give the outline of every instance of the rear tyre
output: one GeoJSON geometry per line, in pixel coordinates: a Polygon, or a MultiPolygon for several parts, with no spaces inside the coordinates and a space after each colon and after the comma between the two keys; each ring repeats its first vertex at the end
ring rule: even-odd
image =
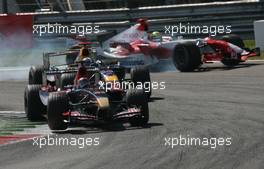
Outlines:
{"type": "Polygon", "coordinates": [[[44,119],[45,118],[41,115],[44,114],[45,114],[46,108],[43,104],[40,99],[39,92],[41,88],[41,85],[29,85],[25,88],[24,97],[24,106],[26,115],[28,119],[28,120],[33,121],[39,121],[44,119]]]}
{"type": "MultiPolygon", "coordinates": [[[[226,35],[221,38],[221,40],[228,42],[237,46],[243,49],[244,47],[245,49],[245,45],[242,39],[237,35],[232,34],[230,35],[226,35]]],[[[230,59],[230,56],[228,56],[224,58],[221,62],[225,65],[229,67],[232,67],[238,65],[241,61],[237,59],[230,59]]]]}
{"type": "Polygon", "coordinates": [[[40,65],[36,66],[31,66],[29,71],[29,75],[28,80],[29,78],[29,84],[42,84],[43,80],[42,79],[42,75],[44,71],[44,67],[43,65],[40,65]]]}
{"type": "Polygon", "coordinates": [[[60,88],[63,89],[66,87],[64,86],[73,85],[74,84],[74,80],[76,75],[75,73],[64,73],[66,74],[62,74],[60,84],[60,88]]]}
{"type": "Polygon", "coordinates": [[[134,84],[137,85],[138,82],[142,83],[144,92],[146,95],[148,100],[150,97],[152,92],[150,74],[149,69],[145,66],[136,66],[132,68],[131,68],[130,72],[131,76],[131,78],[134,84]]]}
{"type": "Polygon", "coordinates": [[[63,130],[67,129],[68,126],[66,122],[63,121],[66,120],[63,115],[63,113],[67,112],[69,110],[68,107],[68,98],[66,93],[64,92],[54,92],[49,95],[48,102],[47,110],[48,122],[49,128],[52,130],[63,130]]]}
{"type": "Polygon", "coordinates": [[[188,72],[193,71],[198,68],[202,63],[201,55],[199,47],[194,43],[192,42],[184,42],[186,43],[182,43],[175,46],[174,50],[173,61],[175,66],[179,71],[184,72],[188,72]]]}
{"type": "Polygon", "coordinates": [[[133,118],[130,120],[130,124],[133,126],[143,126],[147,125],[147,124],[149,120],[149,112],[147,99],[145,94],[143,90],[131,89],[127,91],[126,96],[126,101],[128,105],[128,107],[136,106],[136,107],[141,109],[141,116],[133,118]]]}

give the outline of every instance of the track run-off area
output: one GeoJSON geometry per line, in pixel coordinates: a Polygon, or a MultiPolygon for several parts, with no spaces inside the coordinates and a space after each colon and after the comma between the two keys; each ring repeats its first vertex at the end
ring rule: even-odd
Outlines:
{"type": "Polygon", "coordinates": [[[18,126],[24,130],[15,131],[15,135],[28,133],[35,134],[33,139],[27,139],[23,141],[0,145],[0,169],[12,169],[16,168],[23,169],[62,169],[66,168],[83,169],[103,169],[107,168],[120,169],[158,169],[163,168],[176,169],[262,169],[264,164],[264,61],[250,61],[233,68],[227,68],[219,63],[206,65],[196,72],[182,73],[171,71],[159,73],[151,73],[151,80],[157,82],[165,82],[166,89],[162,90],[154,90],[149,106],[150,114],[149,125],[144,128],[135,128],[128,125],[112,125],[92,126],[71,128],[64,132],[50,134],[46,122],[33,124],[26,119],[23,106],[23,96],[26,80],[4,80],[0,82],[0,119],[9,125],[9,128],[1,128],[1,133],[12,133],[18,126]],[[176,144],[180,137],[187,138],[230,138],[229,145],[218,144],[214,147],[207,145],[184,145],[176,144]],[[72,144],[64,145],[40,145],[40,138],[47,143],[49,137],[55,142],[60,138],[75,141],[76,145],[72,144]],[[82,145],[84,139],[88,140],[89,144],[82,145]]]}

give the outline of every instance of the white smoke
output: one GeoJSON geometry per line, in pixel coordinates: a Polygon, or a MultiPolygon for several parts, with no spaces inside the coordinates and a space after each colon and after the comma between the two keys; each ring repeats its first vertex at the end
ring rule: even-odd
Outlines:
{"type": "MultiPolygon", "coordinates": [[[[58,51],[65,50],[66,47],[64,42],[60,40],[56,40],[52,39],[54,40],[35,40],[33,44],[32,48],[27,48],[25,49],[17,47],[15,49],[12,45],[12,47],[4,46],[0,46],[0,79],[1,81],[6,80],[25,80],[27,79],[29,67],[32,65],[39,65],[43,64],[43,53],[46,52],[53,52],[58,51]]],[[[23,39],[19,39],[20,42],[23,39]]]]}
{"type": "Polygon", "coordinates": [[[26,80],[28,76],[29,67],[1,67],[0,70],[0,81],[7,81],[12,80],[12,81],[16,80],[20,81],[21,80],[26,80]]]}
{"type": "Polygon", "coordinates": [[[172,59],[167,59],[169,60],[160,60],[159,63],[156,64],[151,66],[150,68],[151,72],[163,72],[172,71],[176,71],[176,68],[174,64],[173,63],[172,59]]]}

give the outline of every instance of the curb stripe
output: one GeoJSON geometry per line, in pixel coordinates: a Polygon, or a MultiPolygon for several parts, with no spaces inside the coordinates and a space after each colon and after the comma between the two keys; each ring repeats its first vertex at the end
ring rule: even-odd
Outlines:
{"type": "Polygon", "coordinates": [[[38,137],[42,135],[39,134],[22,134],[18,135],[12,135],[4,136],[0,136],[0,145],[4,145],[17,142],[29,140],[35,137],[38,137]]]}

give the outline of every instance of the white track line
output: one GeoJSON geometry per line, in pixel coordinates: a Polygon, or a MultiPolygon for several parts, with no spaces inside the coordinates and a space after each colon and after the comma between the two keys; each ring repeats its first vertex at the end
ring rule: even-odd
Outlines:
{"type": "Polygon", "coordinates": [[[25,70],[29,70],[30,67],[0,67],[0,71],[18,71],[25,70]]]}
{"type": "Polygon", "coordinates": [[[24,114],[26,112],[22,111],[0,111],[0,114],[24,114]]]}
{"type": "Polygon", "coordinates": [[[264,60],[248,60],[245,62],[264,62],[264,60]]]}

